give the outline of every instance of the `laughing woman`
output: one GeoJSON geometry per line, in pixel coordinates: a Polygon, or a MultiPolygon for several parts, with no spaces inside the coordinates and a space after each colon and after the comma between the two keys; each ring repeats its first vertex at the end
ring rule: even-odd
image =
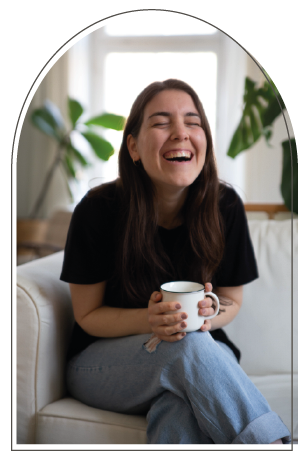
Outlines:
{"type": "Polygon", "coordinates": [[[162,444],[237,444],[290,443],[290,435],[288,429],[239,366],[240,352],[221,328],[234,319],[241,307],[243,285],[256,279],[258,274],[242,202],[234,190],[218,179],[210,129],[201,102],[192,88],[178,79],[153,83],[143,90],[134,103],[127,121],[119,154],[119,179],[89,191],[75,209],[68,234],[61,279],[69,283],[76,322],[68,357],[67,384],[72,396],[90,406],[121,413],[146,414],[148,422],[147,443],[162,444]],[[199,313],[204,320],[201,330],[185,333],[187,316],[177,302],[162,302],[160,284],[176,280],[188,280],[204,284],[207,292],[212,290],[219,296],[221,307],[219,314],[209,321],[205,317],[214,314],[214,305],[210,296],[198,303],[199,313]],[[175,315],[164,315],[168,311],[175,311],[175,315]]]}

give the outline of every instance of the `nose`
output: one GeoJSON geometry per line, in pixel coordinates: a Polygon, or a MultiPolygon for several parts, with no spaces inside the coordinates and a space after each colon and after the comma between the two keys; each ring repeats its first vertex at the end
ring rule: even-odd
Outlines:
{"type": "Polygon", "coordinates": [[[176,140],[180,141],[187,140],[189,137],[187,130],[187,129],[184,123],[179,121],[177,121],[173,123],[171,136],[171,140],[176,140]]]}

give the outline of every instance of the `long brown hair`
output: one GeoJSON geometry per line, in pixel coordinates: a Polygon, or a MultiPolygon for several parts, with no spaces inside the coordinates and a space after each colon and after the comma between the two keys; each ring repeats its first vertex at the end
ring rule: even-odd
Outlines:
{"type": "Polygon", "coordinates": [[[190,257],[184,261],[189,263],[189,281],[210,282],[223,256],[224,242],[222,222],[219,210],[219,199],[221,186],[218,178],[210,127],[202,105],[196,93],[189,85],[182,81],[174,79],[169,79],[162,82],[155,82],[146,87],[139,95],[132,106],[123,134],[123,138],[119,154],[119,176],[118,183],[122,198],[121,220],[120,224],[122,231],[117,254],[117,267],[124,295],[134,307],[146,306],[152,291],[158,290],[162,281],[170,280],[176,271],[164,250],[158,235],[158,217],[154,203],[155,190],[152,182],[142,165],[135,165],[130,156],[127,146],[127,138],[129,134],[137,139],[143,120],[145,107],[156,95],[162,91],[171,89],[183,91],[190,95],[201,118],[201,125],[206,135],[207,145],[205,164],[197,179],[189,187],[189,191],[181,213],[188,232],[186,246],[181,248],[183,257],[190,257]]]}

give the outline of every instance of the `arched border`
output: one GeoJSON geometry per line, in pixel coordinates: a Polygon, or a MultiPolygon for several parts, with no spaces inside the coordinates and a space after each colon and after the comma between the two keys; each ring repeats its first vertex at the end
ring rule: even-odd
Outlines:
{"type": "MultiPolygon", "coordinates": [[[[19,122],[24,108],[33,88],[40,77],[48,65],[53,59],[66,45],[83,32],[104,21],[113,17],[120,16],[129,13],[141,12],[146,11],[157,11],[175,13],[187,16],[201,21],[213,27],[221,32],[232,40],[246,52],[259,68],[269,83],[270,83],[263,70],[261,66],[255,58],[239,43],[228,34],[221,29],[205,20],[189,14],[180,12],[179,11],[159,9],[140,9],[136,10],[131,10],[109,16],[93,23],[80,31],[74,35],[68,40],[50,57],[37,76],[31,86],[25,98],[20,111],[17,122],[14,134],[13,142],[12,155],[13,155],[17,131],[19,122]]],[[[289,130],[286,119],[282,111],[282,107],[278,99],[279,105],[281,109],[286,127],[290,145],[291,157],[292,161],[292,153],[289,130]]],[[[277,98],[276,93],[274,89],[271,84],[271,86],[277,98]]]]}
{"type": "MultiPolygon", "coordinates": [[[[279,100],[273,87],[264,72],[261,66],[253,56],[239,43],[224,31],[209,22],[195,16],[177,11],[160,9],[137,9],[121,12],[104,18],[99,20],[84,28],[69,39],[50,57],[33,82],[24,100],[17,121],[13,138],[11,158],[11,212],[12,220],[14,216],[12,211],[13,207],[13,185],[14,151],[16,146],[17,134],[19,128],[19,124],[25,107],[35,85],[48,65],[54,58],[66,45],[83,32],[104,21],[111,18],[129,13],[148,11],[157,11],[181,14],[201,21],[208,24],[220,31],[232,40],[245,51],[258,67],[265,77],[273,90],[278,101],[286,127],[290,149],[291,159],[291,358],[291,436],[293,439],[293,156],[288,125],[279,100]]],[[[11,274],[13,271],[13,244],[12,244],[11,252],[11,274]]],[[[13,294],[13,283],[16,279],[12,276],[12,283],[11,290],[13,294]]],[[[12,237],[12,243],[13,243],[15,242],[12,237]]],[[[12,221],[12,227],[15,224],[12,221]]],[[[17,164],[17,157],[16,159],[16,166],[17,164]]],[[[12,368],[11,370],[11,377],[12,375],[12,368]]],[[[292,444],[292,451],[293,449],[293,442],[292,444]]],[[[13,334],[11,339],[13,340],[13,334]]]]}

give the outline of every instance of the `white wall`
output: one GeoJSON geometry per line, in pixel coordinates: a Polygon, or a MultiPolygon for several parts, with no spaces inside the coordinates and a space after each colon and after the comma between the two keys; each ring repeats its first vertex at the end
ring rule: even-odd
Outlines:
{"type": "MultiPolygon", "coordinates": [[[[56,150],[56,145],[54,141],[33,127],[30,121],[30,115],[33,110],[43,105],[45,99],[49,99],[59,107],[66,117],[67,109],[66,103],[67,97],[68,73],[68,55],[66,53],[59,59],[46,76],[40,85],[33,98],[25,118],[21,133],[18,150],[17,161],[17,218],[23,218],[28,217],[34,205],[42,186],[48,170],[55,156],[56,150]]],[[[70,201],[63,175],[58,169],[53,178],[53,180],[45,201],[38,215],[41,218],[48,217],[55,207],[68,204],[70,201]]]]}

